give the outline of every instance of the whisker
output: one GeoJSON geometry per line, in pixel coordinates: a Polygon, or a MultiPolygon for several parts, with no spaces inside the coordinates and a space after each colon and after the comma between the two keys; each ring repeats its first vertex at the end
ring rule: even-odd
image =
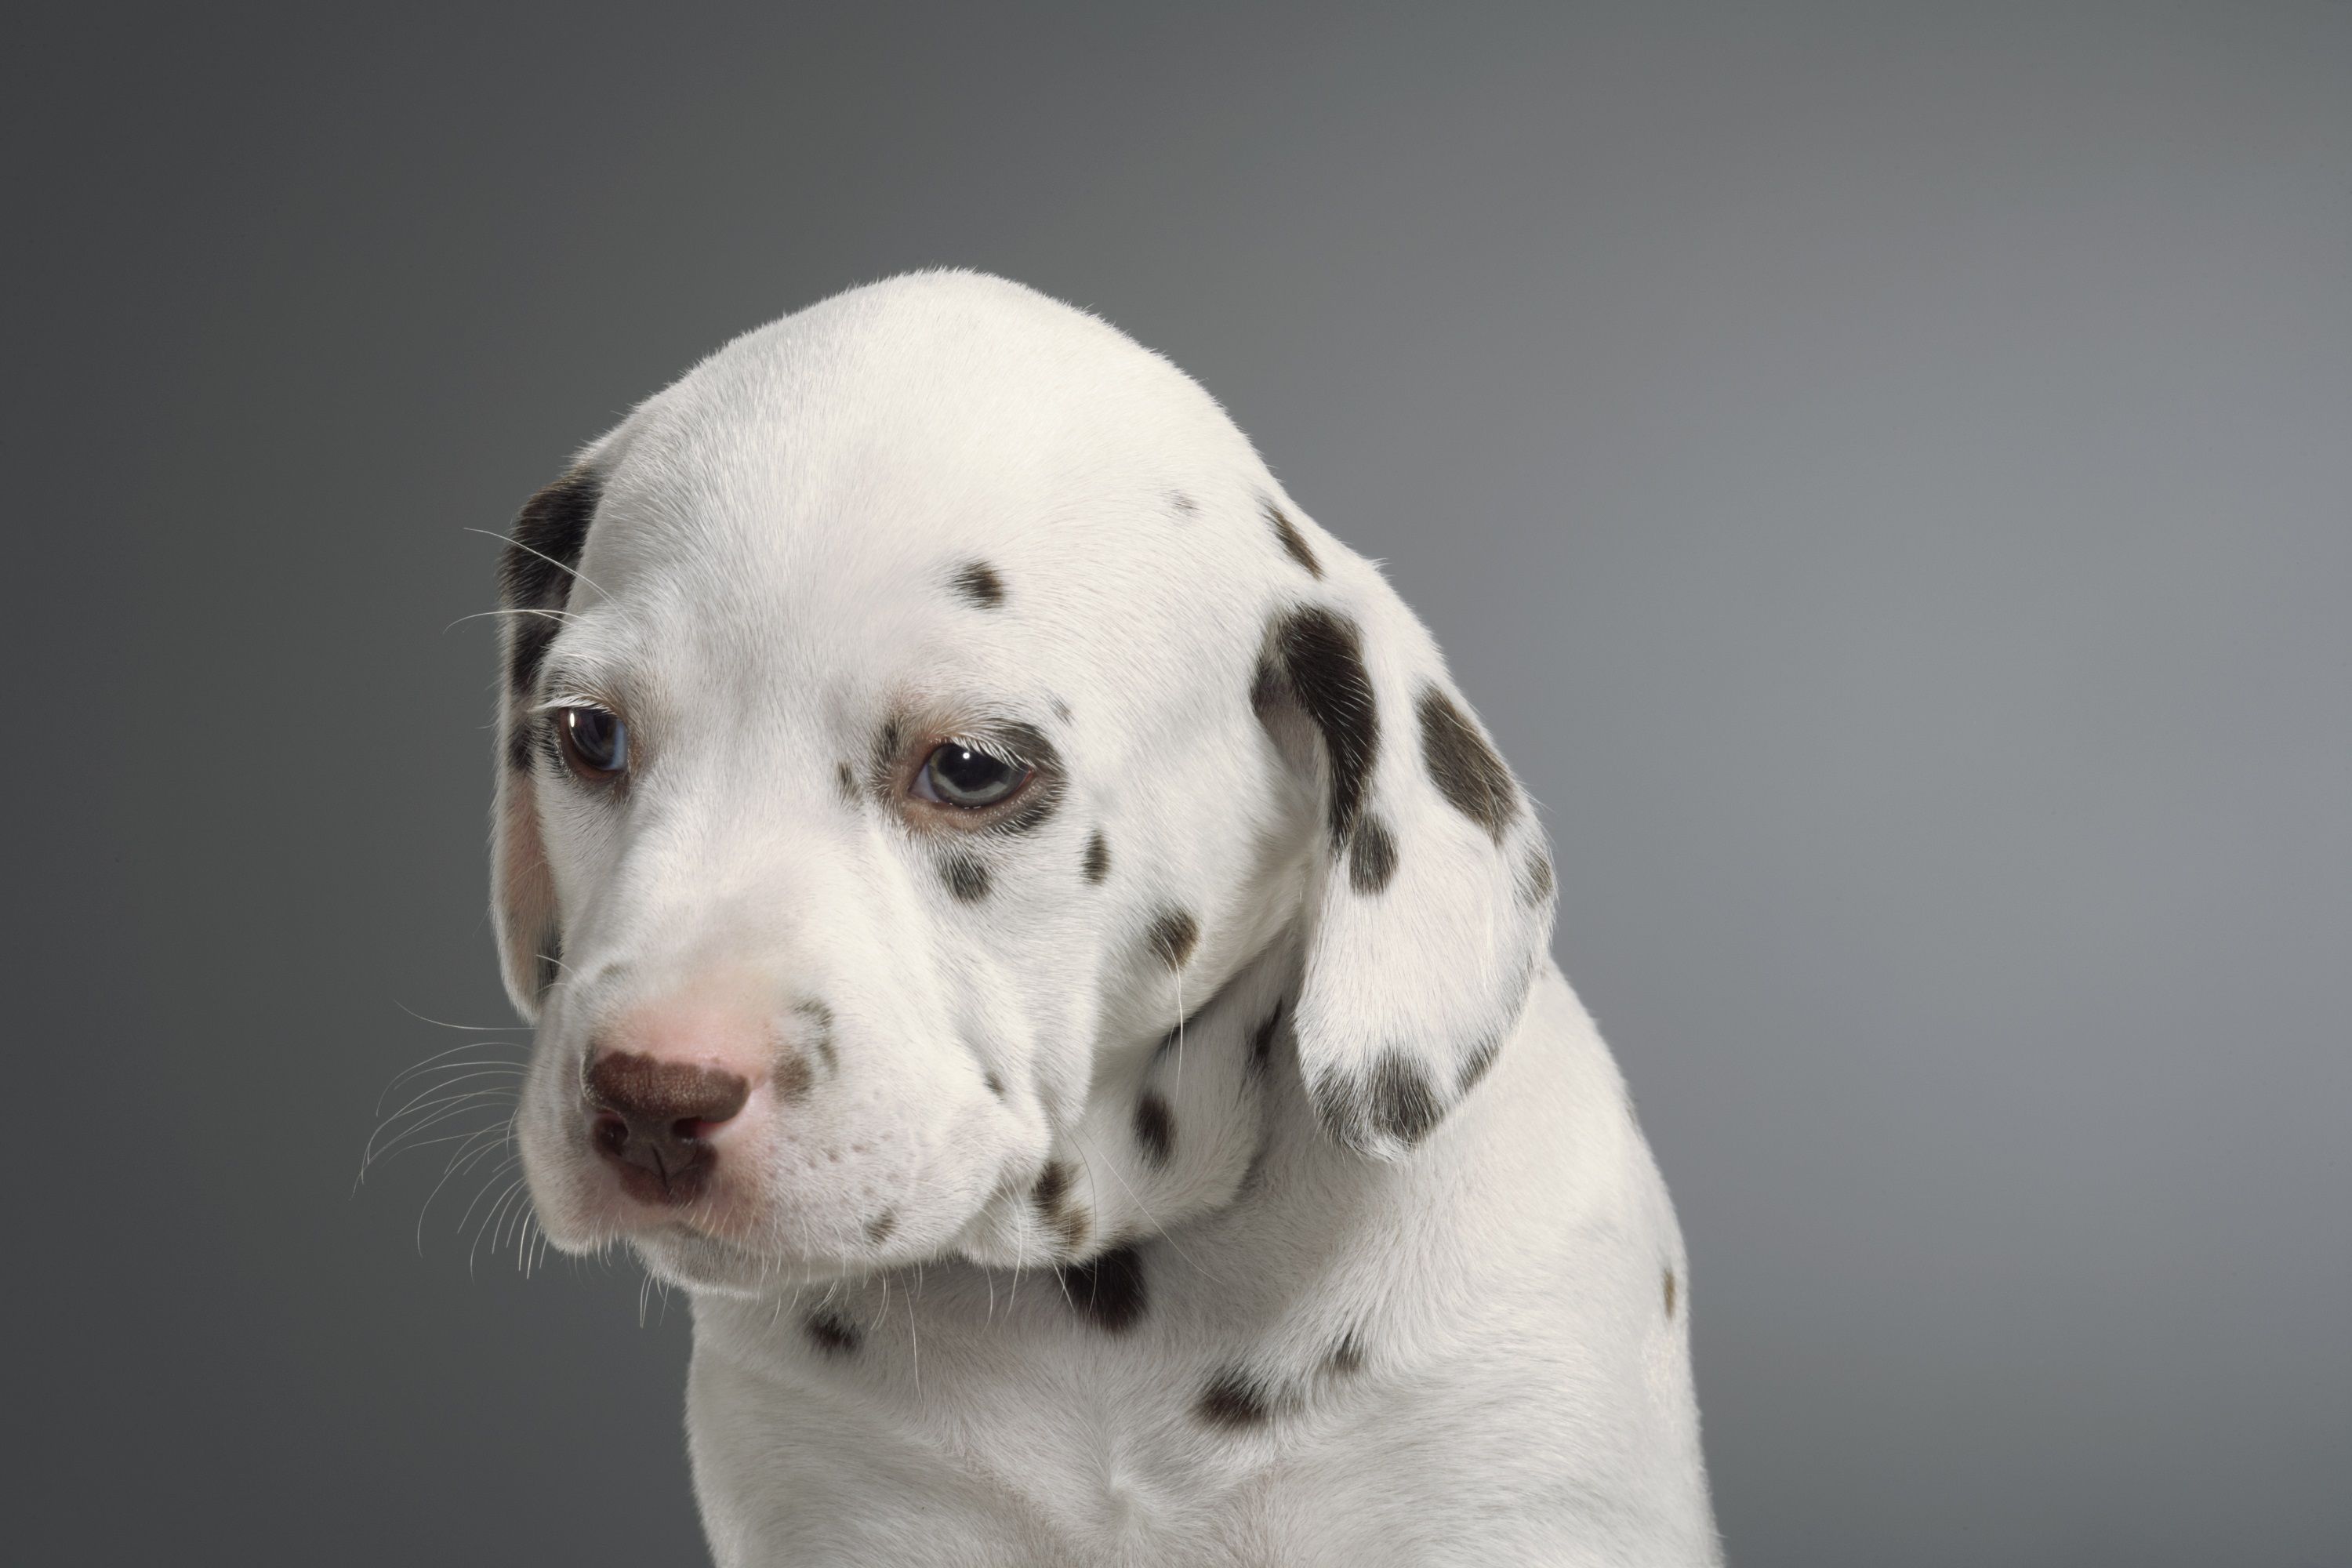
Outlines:
{"type": "Polygon", "coordinates": [[[512,545],[564,572],[577,580],[597,590],[600,595],[605,592],[575,568],[505,534],[483,529],[468,527],[465,531],[496,540],[503,544],[512,545]]]}

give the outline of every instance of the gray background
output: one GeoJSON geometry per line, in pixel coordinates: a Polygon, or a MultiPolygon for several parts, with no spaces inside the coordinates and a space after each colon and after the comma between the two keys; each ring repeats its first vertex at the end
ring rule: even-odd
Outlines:
{"type": "Polygon", "coordinates": [[[476,1258],[446,1197],[411,1235],[438,1162],[421,1154],[349,1189],[379,1087],[459,1036],[409,1016],[504,1026],[482,907],[492,651],[488,605],[495,531],[577,444],[725,336],[855,281],[930,262],[989,267],[1101,310],[1202,377],[1321,521],[1390,564],[1549,815],[1563,887],[1559,951],[1621,1054],[1689,1231],[1700,1391],[1722,1524],[1739,1564],[2324,1564],[2352,1561],[2352,1077],[2343,982],[2352,937],[2352,12],[2342,5],[1799,7],[1388,12],[857,8],[853,15],[183,8],[13,22],[5,85],[10,869],[8,1535],[15,1562],[682,1563],[698,1554],[678,1435],[684,1303],[639,1317],[634,1274],[476,1258]]]}

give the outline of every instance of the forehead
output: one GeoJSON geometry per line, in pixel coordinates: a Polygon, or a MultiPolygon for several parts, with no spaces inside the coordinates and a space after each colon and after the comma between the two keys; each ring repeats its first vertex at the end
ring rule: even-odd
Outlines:
{"type": "Polygon", "coordinates": [[[1034,685],[1045,670],[1139,671],[1157,649],[1194,641],[1238,607],[1213,518],[1253,510],[1264,479],[1255,454],[1208,396],[1173,367],[1092,318],[994,279],[919,279],[845,296],[739,339],[640,407],[591,455],[604,494],[583,558],[575,649],[700,666],[710,679],[950,669],[975,685],[1034,685]]]}

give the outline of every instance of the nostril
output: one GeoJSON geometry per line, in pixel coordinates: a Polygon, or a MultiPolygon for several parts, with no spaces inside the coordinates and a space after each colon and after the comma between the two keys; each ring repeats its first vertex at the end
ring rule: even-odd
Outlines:
{"type": "Polygon", "coordinates": [[[597,1112],[591,1124],[591,1138],[598,1148],[608,1153],[618,1154],[626,1147],[629,1136],[626,1121],[618,1113],[607,1110],[597,1112]]]}

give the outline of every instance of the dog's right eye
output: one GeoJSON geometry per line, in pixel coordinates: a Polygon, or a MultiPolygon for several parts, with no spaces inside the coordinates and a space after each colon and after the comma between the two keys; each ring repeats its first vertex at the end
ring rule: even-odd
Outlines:
{"type": "Polygon", "coordinates": [[[626,770],[628,738],[625,726],[616,714],[595,707],[572,707],[557,710],[555,720],[565,758],[576,772],[592,780],[606,780],[626,770]]]}

